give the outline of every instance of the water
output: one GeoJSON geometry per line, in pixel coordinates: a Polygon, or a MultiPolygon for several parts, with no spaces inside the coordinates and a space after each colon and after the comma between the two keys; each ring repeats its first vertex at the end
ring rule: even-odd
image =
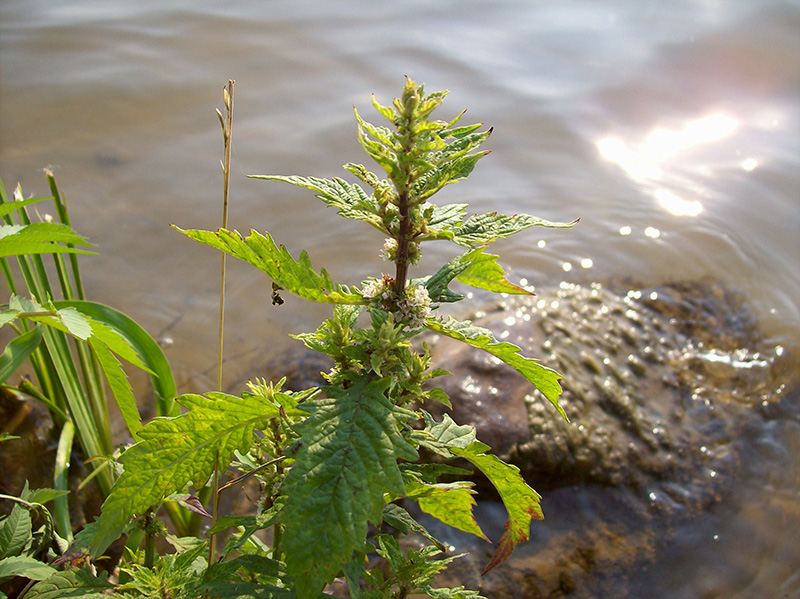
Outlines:
{"type": "MultiPolygon", "coordinates": [[[[800,344],[800,135],[800,3],[746,0],[669,3],[651,1],[497,2],[236,2],[133,2],[5,0],[0,9],[0,173],[8,188],[20,181],[26,194],[46,194],[41,168],[51,164],[69,201],[75,226],[97,244],[100,255],[83,261],[89,296],[123,309],[170,345],[167,352],[185,391],[210,389],[214,383],[218,255],[185,239],[168,226],[216,228],[221,214],[221,136],[213,109],[221,106],[221,88],[229,78],[236,79],[231,228],[269,230],[296,255],[303,248],[340,281],[354,283],[381,270],[379,235],[357,223],[332,220],[332,212],[303,190],[245,178],[246,174],[272,173],[335,176],[343,163],[366,161],[355,139],[352,105],[371,116],[370,93],[386,103],[400,91],[405,74],[433,89],[451,89],[442,117],[469,108],[467,118],[494,126],[491,152],[468,181],[446,189],[437,200],[470,202],[474,211],[526,212],[555,220],[582,219],[573,231],[532,230],[496,246],[515,275],[537,285],[630,276],[648,284],[712,274],[748,294],[773,344],[800,344]]],[[[254,373],[264,354],[284,348],[286,333],[311,330],[328,311],[290,301],[279,309],[269,306],[269,283],[245,265],[230,264],[226,344],[229,382],[254,373]]],[[[797,552],[785,551],[787,527],[775,529],[750,509],[767,548],[756,561],[755,573],[776,572],[762,597],[778,596],[780,585],[798,574],[797,552]]],[[[701,596],[710,575],[699,565],[684,597],[701,596]]],[[[799,486],[795,477],[781,494],[797,512],[799,486]]],[[[453,254],[444,246],[433,251],[437,259],[453,254]]],[[[707,547],[686,542],[699,556],[707,547]]]]}

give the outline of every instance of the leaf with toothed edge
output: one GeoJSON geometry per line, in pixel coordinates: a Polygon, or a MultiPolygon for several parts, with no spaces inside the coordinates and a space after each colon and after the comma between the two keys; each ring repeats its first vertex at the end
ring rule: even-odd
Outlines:
{"type": "Polygon", "coordinates": [[[464,448],[453,447],[449,450],[455,456],[464,458],[473,464],[484,473],[500,495],[508,513],[508,519],[505,526],[505,531],[492,558],[483,571],[482,576],[504,562],[510,555],[516,546],[529,539],[530,524],[532,519],[543,519],[540,503],[541,497],[523,480],[517,467],[504,462],[496,456],[485,453],[490,447],[480,442],[475,442],[464,448]]]}
{"type": "Polygon", "coordinates": [[[365,542],[368,522],[379,525],[382,520],[385,492],[403,497],[405,489],[397,459],[416,460],[418,456],[415,449],[400,435],[399,422],[415,419],[414,413],[394,406],[385,395],[391,379],[362,375],[352,380],[349,388],[327,387],[323,389],[327,397],[310,401],[297,406],[311,414],[295,427],[303,440],[296,459],[284,482],[282,493],[287,502],[278,517],[285,527],[281,549],[286,557],[287,569],[298,582],[309,581],[303,592],[314,593],[314,581],[328,582],[365,542]]]}
{"type": "Polygon", "coordinates": [[[565,420],[569,420],[557,400],[562,391],[559,381],[561,375],[555,371],[540,364],[538,360],[526,357],[520,353],[521,349],[516,345],[506,342],[498,342],[492,333],[487,329],[473,325],[470,321],[458,321],[449,316],[444,322],[430,317],[426,323],[427,328],[435,332],[452,338],[488,352],[516,370],[537,388],[553,405],[565,420]]]}
{"type": "Polygon", "coordinates": [[[248,237],[244,238],[236,231],[221,229],[216,232],[197,230],[185,230],[173,227],[194,240],[207,244],[255,266],[267,274],[274,282],[287,291],[307,300],[323,303],[346,304],[366,304],[367,302],[360,294],[352,292],[345,286],[334,283],[324,267],[319,274],[314,270],[306,252],[301,252],[299,260],[295,261],[285,247],[276,245],[269,233],[261,234],[252,229],[248,237]]]}
{"type": "MultiPolygon", "coordinates": [[[[347,219],[364,221],[386,234],[377,202],[371,194],[367,194],[359,185],[350,183],[340,178],[327,179],[314,177],[266,175],[249,175],[249,178],[279,181],[306,188],[316,192],[319,199],[329,206],[337,209],[339,214],[347,219]]],[[[374,178],[376,185],[380,182],[374,174],[364,171],[357,171],[370,181],[374,178]]],[[[360,165],[352,165],[354,169],[360,165]]]]}
{"type": "Polygon", "coordinates": [[[254,428],[264,428],[269,419],[280,416],[279,406],[255,394],[244,398],[221,393],[210,393],[205,396],[190,394],[181,396],[175,400],[190,411],[175,418],[156,418],[139,430],[140,441],[126,450],[120,459],[125,468],[103,505],[96,532],[91,539],[89,548],[92,555],[97,557],[116,539],[131,518],[143,514],[150,506],[158,504],[171,494],[183,490],[191,481],[196,488],[202,488],[213,473],[215,465],[224,470],[229,464],[236,449],[243,454],[249,450],[254,428]]]}
{"type": "Polygon", "coordinates": [[[452,239],[456,244],[468,247],[473,247],[487,244],[493,241],[504,238],[533,226],[543,226],[553,228],[572,228],[579,220],[564,223],[550,221],[526,214],[506,215],[492,212],[486,214],[470,216],[454,230],[452,239]]]}

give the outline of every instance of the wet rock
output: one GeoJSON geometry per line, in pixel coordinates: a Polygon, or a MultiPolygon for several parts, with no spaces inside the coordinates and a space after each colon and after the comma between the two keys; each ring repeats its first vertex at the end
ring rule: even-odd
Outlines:
{"type": "Polygon", "coordinates": [[[796,362],[784,348],[765,347],[752,311],[740,295],[716,282],[704,281],[643,289],[628,287],[617,291],[597,283],[585,286],[568,284],[535,297],[507,299],[474,319],[475,324],[491,329],[498,339],[520,345],[526,355],[540,357],[543,364],[563,373],[561,403],[570,421],[563,421],[548,403],[526,380],[491,356],[445,338],[433,346],[434,362],[456,374],[442,382],[453,403],[451,414],[456,422],[475,425],[481,438],[501,456],[517,465],[538,490],[578,484],[595,484],[643,489],[659,481],[663,492],[682,504],[692,498],[703,505],[703,483],[696,490],[683,487],[730,470],[737,457],[726,448],[742,428],[741,412],[780,400],[796,362]]]}
{"type": "MultiPolygon", "coordinates": [[[[486,354],[445,339],[434,344],[434,362],[456,374],[442,382],[453,403],[452,418],[460,424],[472,424],[501,457],[517,465],[532,486],[543,493],[544,521],[533,525],[531,542],[519,546],[509,562],[481,579],[477,575],[492,549],[424,521],[459,551],[471,550],[450,582],[465,580],[488,597],[670,597],[664,580],[677,576],[661,563],[665,556],[694,568],[692,561],[676,557],[698,545],[707,554],[717,550],[725,560],[711,560],[724,577],[764,578],[756,563],[738,564],[737,552],[712,549],[700,538],[707,537],[713,546],[717,528],[724,528],[762,503],[763,488],[788,488],[796,495],[798,461],[787,448],[800,424],[800,371],[796,348],[769,345],[759,332],[757,320],[744,297],[717,281],[702,281],[647,288],[616,285],[565,285],[532,298],[513,298],[491,306],[472,321],[493,331],[498,339],[514,343],[564,375],[561,403],[571,422],[566,422],[521,376],[486,354]]],[[[483,528],[495,540],[503,530],[505,511],[489,502],[488,512],[477,514],[483,528]]],[[[778,503],[777,516],[788,528],[800,527],[796,504],[778,503]]],[[[758,523],[748,531],[762,545],[770,545],[758,523]]]]}

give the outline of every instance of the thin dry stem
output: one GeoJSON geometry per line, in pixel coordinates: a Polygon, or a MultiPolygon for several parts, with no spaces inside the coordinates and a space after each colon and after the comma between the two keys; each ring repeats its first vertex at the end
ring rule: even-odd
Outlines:
{"type": "MultiPolygon", "coordinates": [[[[223,129],[224,151],[224,159],[222,163],[223,175],[223,206],[222,229],[227,228],[228,216],[228,205],[230,181],[231,146],[233,111],[233,94],[234,80],[229,80],[227,84],[223,89],[223,97],[226,116],[224,120],[219,110],[216,111],[223,129]]],[[[223,251],[221,261],[220,297],[219,318],[217,380],[217,390],[222,392],[223,374],[224,305],[225,301],[226,255],[223,251]]],[[[217,522],[220,490],[219,486],[220,468],[215,464],[213,479],[212,500],[212,516],[213,524],[217,522]]],[[[211,535],[209,542],[209,565],[216,562],[216,535],[211,535]]]]}

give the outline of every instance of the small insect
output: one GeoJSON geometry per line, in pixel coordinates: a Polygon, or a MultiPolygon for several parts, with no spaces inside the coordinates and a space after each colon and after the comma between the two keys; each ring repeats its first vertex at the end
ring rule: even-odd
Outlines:
{"type": "Polygon", "coordinates": [[[272,292],[271,297],[272,305],[281,305],[285,302],[278,292],[283,289],[274,282],[272,282],[272,292]]]}

